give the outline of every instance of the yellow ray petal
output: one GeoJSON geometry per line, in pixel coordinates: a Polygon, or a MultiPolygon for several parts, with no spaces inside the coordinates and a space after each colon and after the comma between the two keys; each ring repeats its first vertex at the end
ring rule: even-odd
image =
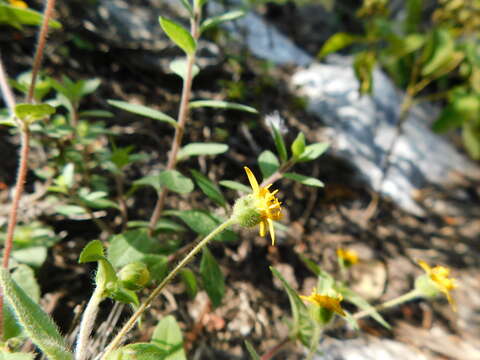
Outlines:
{"type": "Polygon", "coordinates": [[[251,186],[255,194],[256,193],[259,191],[259,186],[257,181],[254,175],[249,168],[245,166],[244,168],[246,172],[251,186]]]}
{"type": "Polygon", "coordinates": [[[266,229],[265,222],[263,221],[261,221],[259,225],[260,226],[259,231],[260,236],[264,237],[266,234],[266,229]]]}
{"type": "Polygon", "coordinates": [[[267,219],[268,224],[269,226],[269,230],[272,241],[272,246],[274,245],[275,241],[274,222],[270,219],[267,219]]]}

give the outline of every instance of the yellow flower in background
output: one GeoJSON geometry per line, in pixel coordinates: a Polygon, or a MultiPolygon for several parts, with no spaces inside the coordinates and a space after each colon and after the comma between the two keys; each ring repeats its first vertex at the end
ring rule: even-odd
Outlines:
{"type": "Polygon", "coordinates": [[[10,5],[11,5],[15,7],[22,8],[28,8],[28,6],[24,1],[18,0],[9,0],[10,5]]]}
{"type": "Polygon", "coordinates": [[[272,245],[274,245],[275,239],[273,220],[278,220],[282,218],[281,209],[281,204],[275,196],[278,190],[270,192],[269,188],[272,184],[265,187],[260,187],[254,175],[248,167],[244,167],[253,191],[253,204],[260,216],[259,226],[260,226],[259,232],[262,237],[265,236],[268,228],[272,241],[272,245]]]}
{"type": "Polygon", "coordinates": [[[359,259],[357,252],[353,250],[349,249],[342,248],[338,248],[336,252],[339,259],[343,260],[345,264],[345,265],[349,266],[354,265],[358,263],[359,259]]]}
{"type": "Polygon", "coordinates": [[[343,296],[340,294],[336,294],[336,296],[330,296],[322,294],[317,293],[316,287],[309,296],[304,296],[300,295],[300,298],[305,301],[307,301],[321,307],[325,308],[342,316],[346,316],[346,314],[339,303],[343,300],[343,296]]]}
{"type": "Polygon", "coordinates": [[[458,286],[456,279],[452,278],[449,278],[450,273],[450,269],[442,266],[436,266],[432,268],[424,261],[420,260],[419,264],[424,270],[430,279],[434,284],[438,290],[445,294],[448,301],[454,310],[456,310],[456,306],[454,301],[451,296],[450,291],[454,289],[458,286]]]}

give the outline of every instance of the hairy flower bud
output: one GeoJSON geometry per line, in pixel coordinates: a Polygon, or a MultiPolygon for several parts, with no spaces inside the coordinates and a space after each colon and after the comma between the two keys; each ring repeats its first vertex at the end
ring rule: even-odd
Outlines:
{"type": "Polygon", "coordinates": [[[126,265],[122,268],[118,274],[118,278],[122,286],[126,289],[136,291],[140,290],[146,286],[150,279],[150,275],[149,271],[147,267],[144,263],[140,262],[135,262],[126,265]]]}
{"type": "Polygon", "coordinates": [[[244,227],[248,228],[253,227],[257,225],[262,221],[262,217],[260,212],[256,206],[256,200],[253,194],[252,194],[239,198],[235,203],[233,209],[233,216],[238,224],[244,227]]]}

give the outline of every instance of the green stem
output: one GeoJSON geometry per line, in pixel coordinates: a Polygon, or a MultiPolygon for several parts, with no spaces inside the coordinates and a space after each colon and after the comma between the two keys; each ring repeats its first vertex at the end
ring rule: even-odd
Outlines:
{"type": "Polygon", "coordinates": [[[359,319],[369,315],[376,311],[378,311],[397,306],[401,304],[422,296],[423,295],[414,289],[409,292],[391,300],[385,302],[381,304],[376,306],[372,309],[368,309],[357,313],[353,315],[353,319],[359,319]]]}
{"type": "Polygon", "coordinates": [[[98,310],[99,305],[103,299],[103,287],[97,286],[94,291],[83,314],[81,322],[75,350],[75,360],[83,360],[87,358],[87,348],[89,339],[96,317],[98,310]]]}
{"type": "Polygon", "coordinates": [[[212,240],[216,236],[226,229],[226,228],[235,223],[234,219],[230,218],[221,224],[196,245],[164,279],[152,292],[149,296],[140,306],[136,311],[124,325],[107,347],[101,359],[102,360],[106,360],[109,354],[118,346],[125,335],[134,325],[138,319],[153,301],[173,278],[178,274],[180,270],[193,260],[196,254],[212,240]]]}

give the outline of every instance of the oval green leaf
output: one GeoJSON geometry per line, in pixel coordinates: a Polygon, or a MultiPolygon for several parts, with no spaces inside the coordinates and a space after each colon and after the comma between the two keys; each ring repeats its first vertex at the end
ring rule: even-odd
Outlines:
{"type": "Polygon", "coordinates": [[[189,103],[190,108],[195,109],[193,108],[208,107],[217,108],[221,109],[236,110],[257,114],[258,112],[257,110],[251,107],[242,104],[236,103],[217,100],[196,100],[189,103]]]}
{"type": "Polygon", "coordinates": [[[142,105],[136,104],[131,104],[127,102],[115,100],[110,99],[106,101],[113,106],[129,112],[157,120],[159,121],[166,122],[176,127],[177,123],[173,118],[167,115],[160,111],[142,105]]]}
{"type": "Polygon", "coordinates": [[[217,262],[206,246],[203,250],[202,257],[200,265],[200,272],[202,279],[204,287],[211,301],[214,308],[218,307],[221,303],[225,290],[225,281],[224,276],[217,262]]]}
{"type": "Polygon", "coordinates": [[[182,194],[190,193],[194,189],[194,185],[193,181],[176,170],[167,170],[162,172],[161,172],[159,176],[159,180],[160,184],[168,188],[170,190],[182,194]]]}
{"type": "Polygon", "coordinates": [[[196,42],[187,30],[180,25],[171,20],[160,16],[159,19],[160,25],[169,38],[187,54],[191,55],[195,53],[196,47],[196,42]]]}
{"type": "Polygon", "coordinates": [[[324,183],[319,180],[315,178],[295,173],[285,173],[284,172],[283,177],[296,181],[308,186],[319,187],[324,187],[324,183]]]}

